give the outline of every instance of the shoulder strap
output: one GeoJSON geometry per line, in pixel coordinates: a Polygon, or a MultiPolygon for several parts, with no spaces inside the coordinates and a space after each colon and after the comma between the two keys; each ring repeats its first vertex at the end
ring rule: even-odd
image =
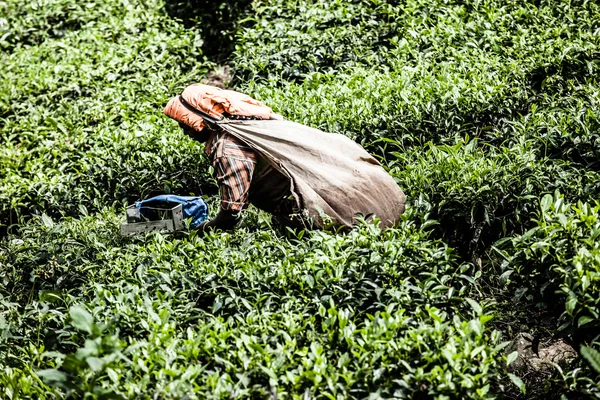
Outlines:
{"type": "Polygon", "coordinates": [[[180,102],[190,111],[203,118],[207,123],[207,125],[214,125],[225,124],[229,122],[224,116],[219,119],[217,119],[195,108],[190,104],[180,95],[179,98],[180,102]]]}

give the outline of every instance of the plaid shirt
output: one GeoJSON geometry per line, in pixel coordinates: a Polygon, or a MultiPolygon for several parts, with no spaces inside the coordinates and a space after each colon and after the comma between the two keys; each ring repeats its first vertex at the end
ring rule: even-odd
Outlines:
{"type": "Polygon", "coordinates": [[[205,153],[212,161],[218,183],[220,188],[221,198],[221,208],[226,210],[237,211],[245,209],[249,203],[248,199],[250,186],[257,164],[260,160],[259,154],[254,150],[232,135],[222,131],[218,131],[210,138],[205,147],[205,153]]]}

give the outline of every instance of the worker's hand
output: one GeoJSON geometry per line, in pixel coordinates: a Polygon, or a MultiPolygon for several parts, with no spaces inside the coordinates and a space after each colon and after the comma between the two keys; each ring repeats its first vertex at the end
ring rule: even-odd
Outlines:
{"type": "Polygon", "coordinates": [[[203,221],[201,224],[196,227],[196,230],[203,233],[206,231],[207,227],[207,225],[208,221],[203,221]]]}
{"type": "Polygon", "coordinates": [[[203,237],[208,231],[212,229],[209,225],[208,226],[209,221],[204,221],[195,228],[198,237],[203,237]]]}
{"type": "Polygon", "coordinates": [[[198,231],[203,233],[210,229],[214,229],[229,230],[233,229],[236,225],[240,217],[240,212],[221,209],[215,218],[209,221],[205,221],[200,224],[197,228],[198,231]]]}

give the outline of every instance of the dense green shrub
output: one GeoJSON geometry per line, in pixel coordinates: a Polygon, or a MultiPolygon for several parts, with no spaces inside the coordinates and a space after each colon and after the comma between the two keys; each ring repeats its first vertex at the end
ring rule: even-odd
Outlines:
{"type": "Polygon", "coordinates": [[[176,132],[175,126],[160,114],[169,98],[191,80],[199,79],[208,69],[198,49],[198,32],[183,27],[161,14],[162,2],[152,2],[144,5],[92,3],[79,5],[58,1],[37,7],[34,3],[20,9],[15,2],[9,5],[8,33],[3,36],[4,41],[21,40],[0,61],[3,74],[0,83],[0,114],[3,118],[0,137],[4,145],[0,151],[0,225],[16,224],[22,216],[44,212],[55,217],[63,213],[75,215],[81,207],[91,210],[110,204],[120,204],[159,192],[201,193],[211,186],[206,163],[201,155],[201,148],[176,132]],[[47,34],[49,29],[59,29],[53,21],[79,25],[77,31],[56,35],[47,34]],[[24,34],[39,35],[24,43],[24,34]],[[30,22],[34,20],[41,27],[33,29],[30,22]],[[25,21],[19,18],[21,11],[27,14],[25,21]]]}
{"type": "Polygon", "coordinates": [[[599,354],[600,347],[597,342],[600,336],[600,245],[598,239],[600,235],[600,205],[581,202],[570,204],[558,192],[553,196],[549,194],[542,198],[536,226],[521,235],[499,241],[497,245],[504,261],[501,266],[502,281],[508,283],[508,289],[515,292],[515,298],[529,298],[534,302],[545,302],[547,307],[558,307],[562,312],[558,334],[572,341],[581,351],[586,361],[587,369],[595,370],[596,379],[589,379],[590,374],[581,374],[575,369],[566,373],[565,379],[573,381],[572,386],[600,396],[600,357],[594,356],[599,354]],[[593,346],[586,350],[585,344],[593,346]]]}
{"type": "Polygon", "coordinates": [[[600,206],[581,202],[574,204],[567,203],[562,195],[557,194],[553,196],[548,194],[541,199],[541,210],[535,226],[523,234],[498,243],[506,251],[507,261],[504,265],[504,275],[510,279],[512,285],[521,286],[536,293],[548,301],[559,302],[565,306],[562,318],[565,322],[562,329],[571,328],[585,335],[579,338],[584,339],[587,332],[588,341],[600,332],[600,245],[598,239],[600,232],[600,206]]]}
{"type": "Polygon", "coordinates": [[[406,146],[420,145],[428,141],[452,144],[459,137],[476,137],[494,146],[512,146],[527,138],[545,156],[571,161],[593,171],[598,169],[597,157],[598,147],[597,86],[592,79],[586,86],[571,81],[570,86],[579,88],[575,94],[533,96],[524,85],[515,87],[515,82],[502,76],[505,66],[501,60],[488,60],[484,65],[476,59],[470,62],[468,68],[452,63],[436,63],[424,62],[416,67],[407,67],[386,71],[357,68],[346,74],[312,74],[302,84],[283,83],[280,89],[272,79],[267,86],[259,82],[247,82],[245,89],[260,98],[290,119],[329,131],[342,133],[359,141],[372,152],[385,156],[378,141],[389,138],[406,146]]]}
{"type": "Polygon", "coordinates": [[[178,0],[174,1],[165,1],[165,9],[171,17],[181,21],[186,28],[200,28],[202,32],[202,50],[213,62],[227,62],[235,46],[235,37],[240,25],[248,20],[248,9],[253,0],[224,0],[220,1],[202,0],[178,0]]]}
{"type": "Polygon", "coordinates": [[[404,151],[388,151],[386,160],[392,174],[406,193],[413,206],[419,206],[419,199],[424,200],[431,206],[431,217],[439,222],[435,228],[438,234],[466,255],[473,256],[480,255],[495,241],[512,233],[523,233],[531,224],[531,220],[537,212],[537,199],[545,193],[551,193],[558,188],[568,191],[570,199],[594,199],[600,192],[597,173],[584,173],[566,163],[553,161],[541,156],[531,148],[533,144],[526,142],[507,148],[500,149],[472,140],[468,142],[461,141],[452,146],[447,145],[437,146],[430,144],[424,148],[415,147],[404,151]]]}
{"type": "Polygon", "coordinates": [[[395,19],[397,15],[397,8],[385,1],[357,1],[347,2],[305,1],[293,2],[284,0],[269,2],[253,2],[249,19],[253,23],[251,27],[241,30],[234,59],[238,72],[244,79],[275,76],[291,80],[302,80],[308,73],[334,71],[364,64],[373,65],[387,62],[387,52],[390,46],[389,39],[397,35],[398,25],[395,19]]]}
{"type": "Polygon", "coordinates": [[[535,141],[541,152],[549,157],[564,159],[583,166],[587,169],[598,171],[600,167],[600,115],[596,106],[600,101],[596,83],[590,83],[588,87],[578,88],[578,90],[563,96],[556,96],[547,100],[545,105],[538,107],[532,105],[530,113],[507,124],[503,132],[493,132],[498,136],[497,141],[507,137],[524,138],[535,141]]]}
{"type": "Polygon", "coordinates": [[[123,130],[119,133],[96,129],[97,138],[92,138],[84,132],[74,132],[67,136],[56,135],[26,150],[25,146],[10,145],[3,149],[0,161],[6,172],[0,181],[0,222],[7,224],[17,223],[23,215],[46,213],[55,217],[62,214],[79,215],[81,209],[92,211],[109,204],[119,207],[126,203],[155,194],[164,192],[189,193],[205,193],[213,187],[212,180],[208,175],[208,164],[202,156],[200,147],[186,138],[171,125],[166,126],[165,121],[153,121],[155,123],[123,124],[123,130]],[[145,131],[132,131],[139,127],[145,131]]]}
{"type": "MultiPolygon", "coordinates": [[[[488,60],[502,59],[504,63],[537,68],[534,81],[535,85],[541,86],[545,72],[552,73],[556,61],[568,61],[564,51],[558,53],[553,50],[566,48],[576,52],[596,49],[598,39],[594,32],[599,22],[598,12],[600,7],[593,2],[542,1],[538,4],[516,1],[499,2],[495,0],[473,1],[425,0],[403,1],[358,0],[349,2],[299,1],[278,0],[274,2],[252,2],[251,26],[240,30],[236,54],[233,60],[238,71],[244,78],[282,78],[288,80],[304,79],[310,73],[339,71],[358,66],[383,66],[395,68],[400,64],[410,67],[418,66],[423,60],[438,63],[449,61],[466,64],[471,62],[484,63],[488,60]]],[[[574,71],[571,64],[563,63],[564,69],[574,71]]]]}
{"type": "Polygon", "coordinates": [[[351,73],[311,74],[302,84],[270,80],[268,84],[252,81],[245,84],[244,89],[255,95],[290,119],[320,128],[326,131],[342,133],[360,142],[372,151],[378,151],[375,142],[382,138],[394,139],[408,146],[428,142],[453,142],[456,136],[480,136],[500,125],[506,113],[513,113],[513,96],[523,92],[510,81],[501,77],[497,70],[506,68],[500,60],[489,60],[485,63],[472,60],[468,66],[450,62],[439,63],[425,60],[413,67],[400,64],[395,69],[368,68],[354,68],[351,73]]]}
{"type": "Polygon", "coordinates": [[[322,232],[307,232],[302,239],[287,238],[267,229],[252,232],[244,229],[234,234],[213,234],[201,239],[193,234],[178,239],[154,234],[139,239],[121,240],[116,233],[118,219],[109,212],[100,216],[54,222],[48,217],[23,228],[20,236],[5,242],[0,250],[0,261],[5,266],[0,293],[8,307],[2,310],[3,328],[0,352],[10,363],[0,376],[3,386],[16,391],[15,376],[30,383],[23,395],[45,388],[30,371],[56,368],[73,376],[60,382],[61,372],[42,372],[46,382],[57,388],[70,386],[78,394],[108,389],[128,398],[140,393],[148,396],[177,397],[186,394],[199,398],[213,393],[241,398],[271,394],[300,397],[304,395],[361,398],[376,391],[383,396],[445,395],[466,398],[488,398],[494,374],[501,370],[497,334],[486,331],[485,324],[488,320],[477,303],[465,297],[473,292],[471,267],[459,264],[453,251],[439,241],[428,240],[428,234],[407,218],[399,228],[383,231],[367,224],[345,235],[322,232]],[[82,301],[95,317],[97,328],[87,328],[71,306],[82,301]],[[24,356],[34,350],[39,357],[24,356]]]}
{"type": "Polygon", "coordinates": [[[580,359],[563,375],[570,389],[597,393],[597,291],[596,206],[584,206],[599,196],[598,95],[600,4],[590,1],[407,0],[299,1],[89,1],[47,0],[25,3],[9,0],[0,3],[0,236],[7,234],[4,225],[17,224],[0,244],[0,397],[23,398],[131,398],[278,397],[367,398],[496,398],[505,394],[510,380],[523,388],[517,377],[503,378],[504,361],[497,335],[489,329],[490,309],[476,302],[490,295],[477,285],[488,263],[485,252],[498,237],[518,235],[500,245],[507,260],[499,274],[523,305],[556,297],[566,338],[583,343],[580,359]],[[376,155],[409,195],[408,213],[399,227],[383,232],[367,224],[340,236],[330,232],[284,233],[273,231],[265,214],[249,211],[240,231],[230,234],[118,237],[122,204],[160,192],[209,193],[215,189],[201,147],[178,134],[175,124],[159,113],[167,100],[184,86],[202,79],[213,65],[204,54],[221,61],[230,54],[236,30],[237,46],[230,60],[238,89],[256,96],[292,120],[347,135],[376,155]],[[575,208],[553,209],[545,199],[543,214],[536,223],[537,198],[558,188],[575,208]],[[475,260],[478,268],[460,261],[475,260]]]}
{"type": "MultiPolygon", "coordinates": [[[[105,23],[110,23],[113,15],[123,15],[127,13],[127,6],[123,4],[109,3],[98,1],[88,1],[80,3],[75,3],[64,0],[31,2],[25,4],[14,1],[3,2],[0,6],[0,14],[3,18],[0,27],[0,50],[10,52],[16,47],[38,45],[48,39],[63,37],[71,32],[80,30],[90,24],[105,23]]],[[[130,11],[134,8],[130,7],[130,11]]]]}

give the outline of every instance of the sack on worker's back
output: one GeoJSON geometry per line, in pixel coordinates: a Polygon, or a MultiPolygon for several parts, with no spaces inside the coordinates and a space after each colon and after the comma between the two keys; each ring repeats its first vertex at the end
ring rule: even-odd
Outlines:
{"type": "Polygon", "coordinates": [[[155,220],[160,219],[159,215],[161,211],[175,207],[181,203],[182,206],[183,219],[191,218],[190,227],[195,228],[199,226],[201,222],[205,221],[208,216],[208,205],[201,197],[185,196],[181,196],[167,194],[136,202],[135,205],[141,216],[149,220],[155,220]]]}
{"type": "Polygon", "coordinates": [[[330,217],[335,225],[353,226],[358,222],[360,217],[374,216],[380,219],[382,227],[389,227],[397,223],[405,209],[406,198],[402,190],[374,157],[370,155],[358,144],[344,135],[333,133],[328,133],[290,121],[233,121],[220,125],[221,128],[238,138],[261,154],[272,165],[290,179],[290,190],[298,205],[302,209],[314,220],[316,226],[323,226],[322,213],[330,217]]]}

